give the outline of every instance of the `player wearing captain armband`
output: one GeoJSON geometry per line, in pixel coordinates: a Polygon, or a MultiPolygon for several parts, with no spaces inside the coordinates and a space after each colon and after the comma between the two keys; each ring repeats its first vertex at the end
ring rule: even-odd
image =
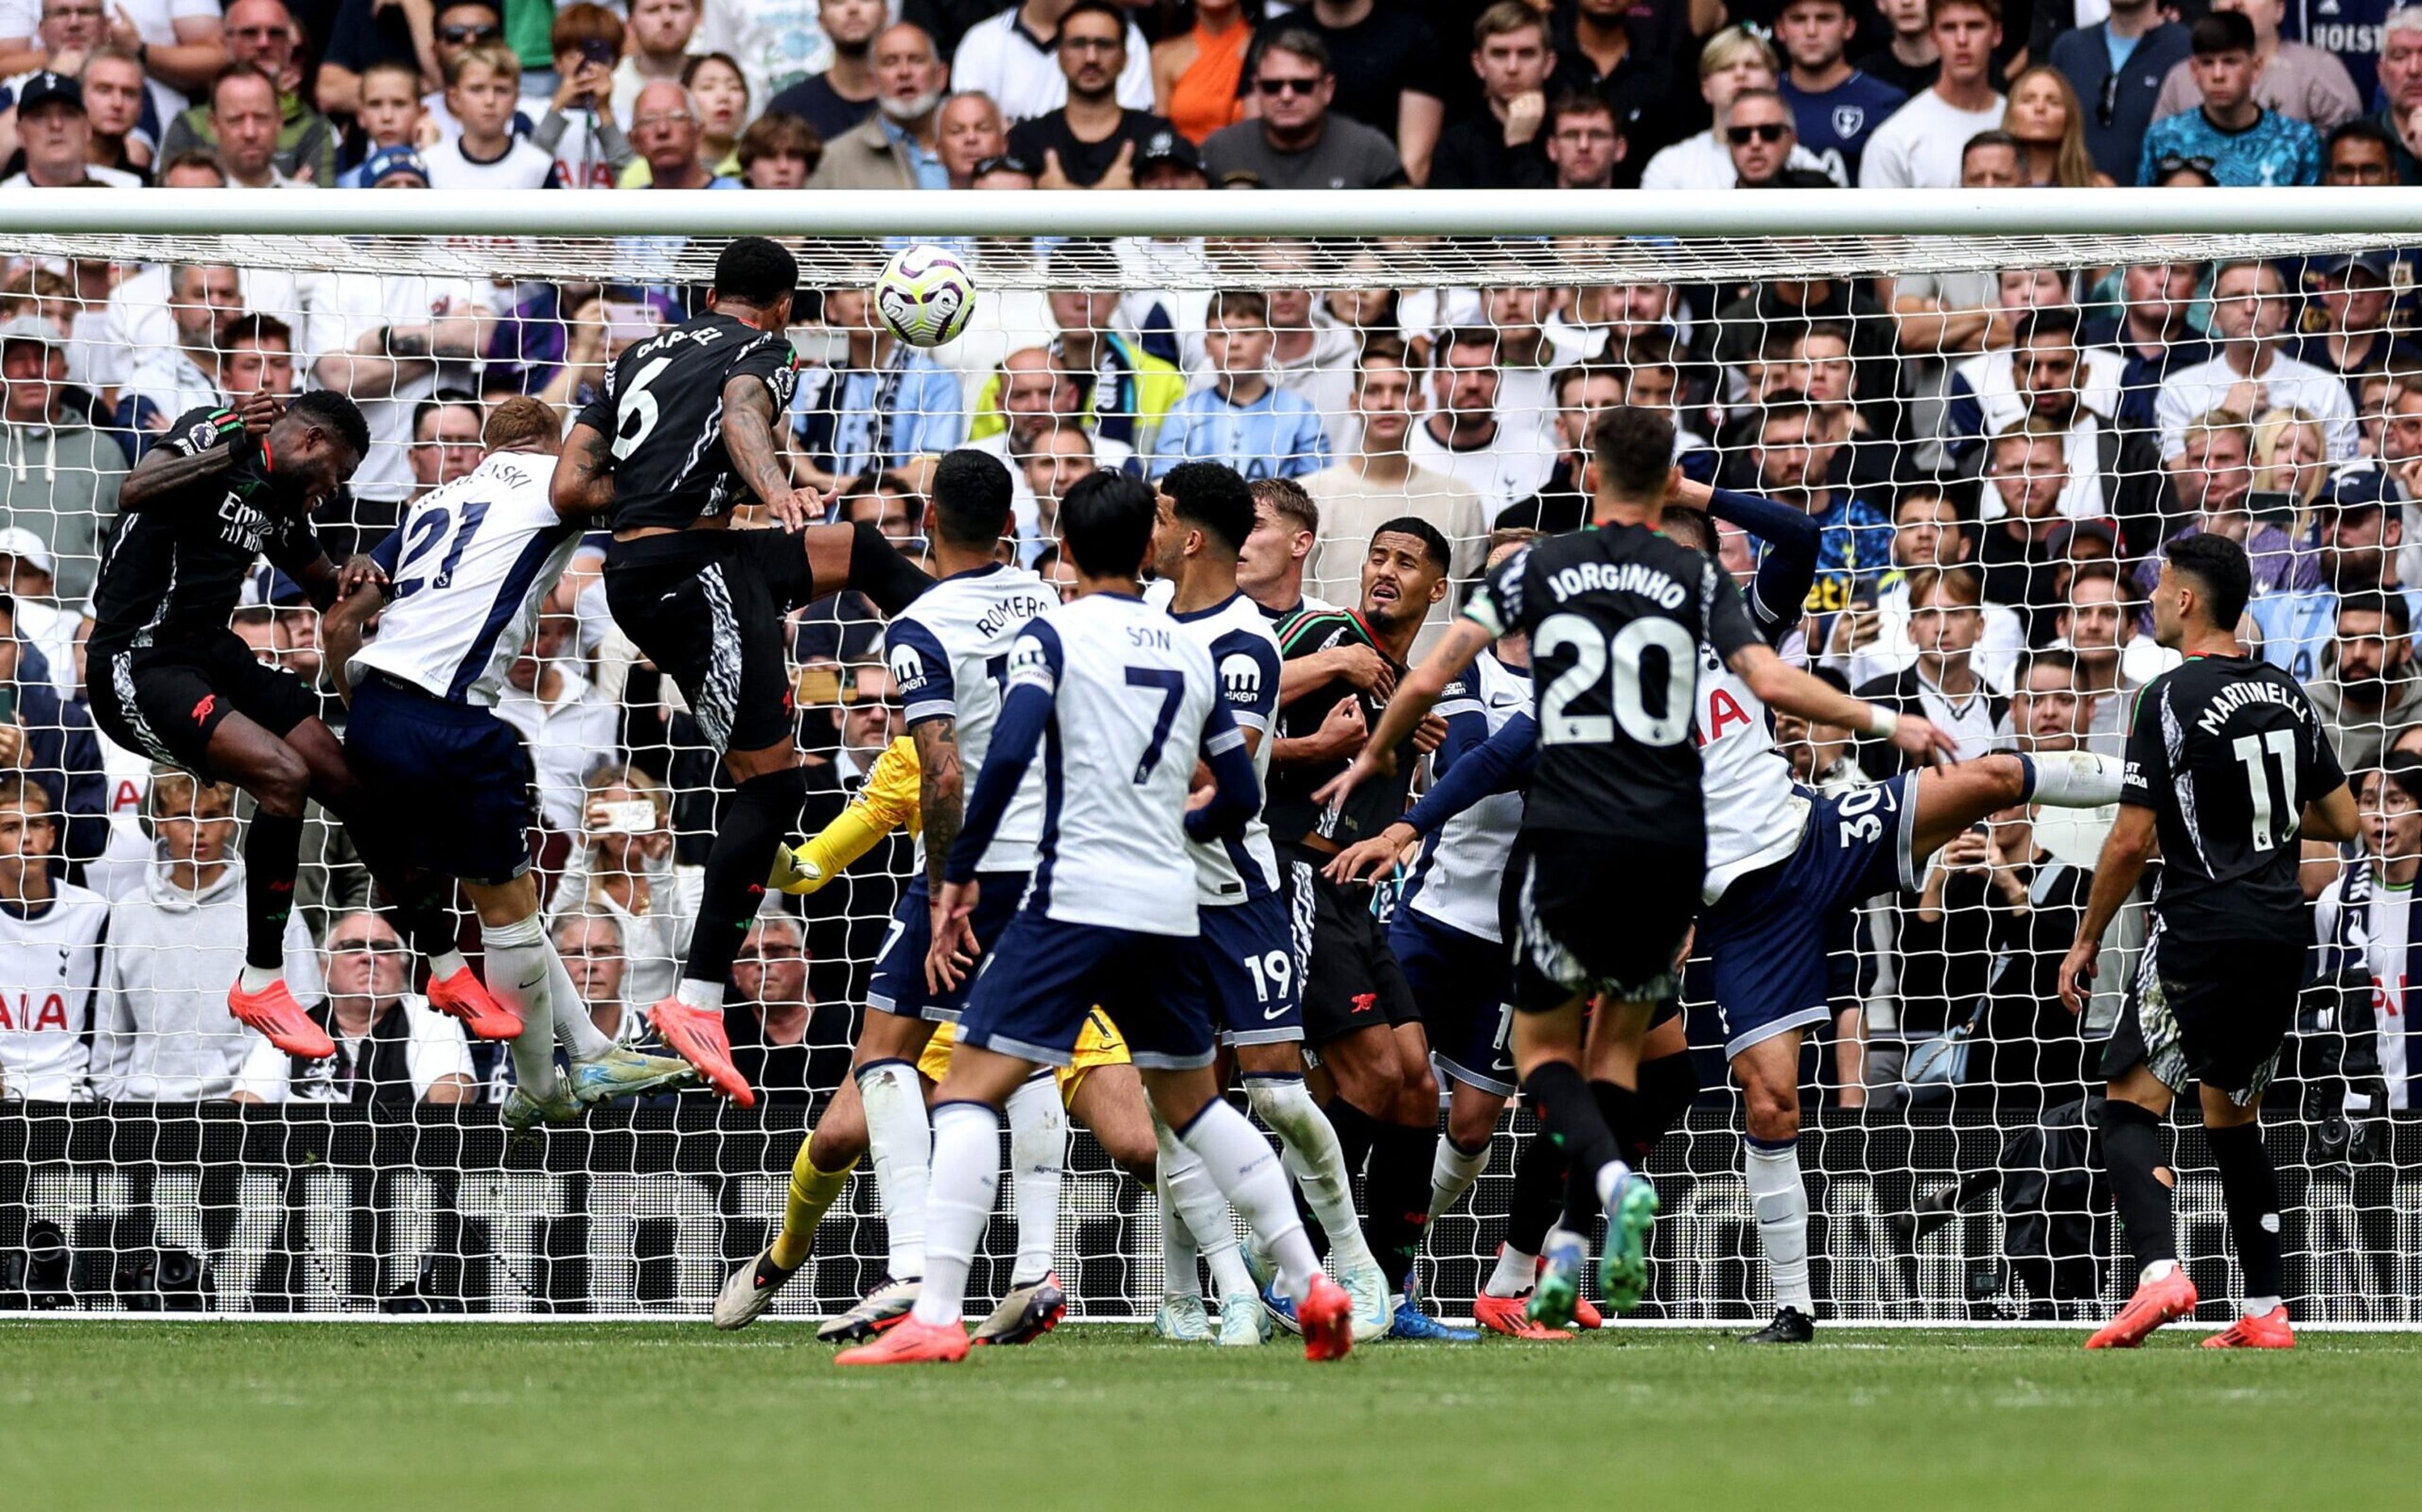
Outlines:
{"type": "Polygon", "coordinates": [[[1000,1107],[1038,1067],[1067,1065],[1094,1003],[1120,1021],[1155,1107],[1277,1259],[1282,1292],[1294,1302],[1311,1360],[1341,1358],[1351,1346],[1349,1298],[1323,1274],[1293,1207],[1277,1155],[1242,1115],[1217,1097],[1194,872],[1167,863],[1187,841],[1233,841],[1259,805],[1260,787],[1241,735],[1218,694],[1218,673],[1207,651],[1140,597],[1140,576],[1156,528],[1153,491],[1130,477],[1098,473],[1072,490],[1061,512],[1067,551],[1078,573],[1077,597],[1022,629],[1010,654],[1007,692],[962,833],[947,857],[925,971],[936,991],[966,984],[981,955],[993,955],[968,994],[952,1068],[936,1099],[924,1283],[912,1315],[876,1340],[836,1357],[845,1366],[963,1360],[969,1347],[960,1317],[966,1278],[995,1198],[1000,1107]],[[989,948],[980,943],[973,923],[986,904],[980,870],[996,831],[1039,756],[1046,799],[1036,867],[1014,916],[989,948]],[[1206,801],[1188,794],[1198,760],[1213,773],[1206,801]]]}
{"type": "Polygon", "coordinates": [[[460,880],[479,914],[488,980],[513,1026],[491,1037],[509,1038],[515,1084],[500,1114],[509,1128],[572,1121],[587,1105],[695,1081],[685,1062],[619,1048],[594,1026],[543,927],[527,834],[536,823],[533,762],[518,732],[495,712],[506,678],[580,539],[585,515],[559,511],[550,493],[560,446],[557,413],[539,400],[516,396],[499,402],[484,423],[485,457],[470,474],[425,492],[370,556],[387,578],[368,581],[331,609],[322,631],[327,661],[349,705],[345,755],[373,808],[398,820],[402,859],[414,877],[460,880]],[[570,1076],[558,1078],[553,1052],[559,1042],[569,1054],[570,1076]]]}
{"type": "MultiPolygon", "coordinates": [[[[863,1107],[853,1081],[845,1083],[816,1126],[825,1145],[849,1146],[834,1170],[821,1169],[814,1159],[820,1142],[804,1144],[794,1160],[782,1226],[754,1263],[731,1273],[717,1300],[714,1317],[718,1329],[743,1329],[762,1316],[808,1257],[820,1219],[842,1192],[865,1145],[863,1107]]],[[[1037,1323],[1062,1294],[1049,1273],[1057,1224],[1059,1182],[1064,1161],[1065,1127],[1048,1104],[1022,1087],[1012,1108],[1012,1156],[1018,1184],[1018,1275],[1038,1279],[1011,1292],[976,1335],[977,1343],[1025,1343],[1044,1330],[1037,1323]]],[[[815,836],[778,852],[769,885],[797,896],[815,894],[898,827],[921,834],[920,765],[912,737],[893,740],[877,759],[854,801],[815,836]]],[[[1091,1015],[1070,1066],[1054,1071],[1061,1108],[1092,1128],[1112,1160],[1144,1180],[1154,1174],[1154,1137],[1140,1082],[1115,1025],[1097,1009],[1091,1015]]],[[[947,1073],[955,1038],[948,1022],[937,1025],[916,1064],[921,1080],[937,1084],[947,1073]]]]}

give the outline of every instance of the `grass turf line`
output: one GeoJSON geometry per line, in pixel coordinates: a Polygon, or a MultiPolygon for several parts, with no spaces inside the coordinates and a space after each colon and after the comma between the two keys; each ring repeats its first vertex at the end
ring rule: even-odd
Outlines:
{"type": "Polygon", "coordinates": [[[2422,1335],[2309,1334],[2291,1355],[2190,1351],[2206,1329],[2173,1329],[2135,1354],[2084,1354],[2077,1334],[1826,1330],[1814,1348],[1747,1350],[1718,1333],[1618,1331],[1561,1345],[1372,1346],[1340,1366],[1312,1367],[1286,1343],[1250,1352],[1159,1344],[1136,1328],[1066,1330],[1024,1349],[980,1350],[963,1366],[844,1372],[795,1324],[720,1336],[702,1324],[411,1326],[0,1322],[0,1482],[20,1507],[288,1506],[343,1512],[388,1506],[841,1507],[1125,1508],[1315,1506],[1325,1509],[1663,1504],[1716,1496],[1722,1506],[1960,1508],[2323,1504],[2336,1511],[2412,1504],[2411,1411],[2422,1375],[2422,1335]]]}

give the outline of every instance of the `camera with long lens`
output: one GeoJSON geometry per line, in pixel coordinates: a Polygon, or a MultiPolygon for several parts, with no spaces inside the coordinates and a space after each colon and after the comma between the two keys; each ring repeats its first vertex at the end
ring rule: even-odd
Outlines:
{"type": "Polygon", "coordinates": [[[72,1256],[59,1225],[49,1220],[38,1220],[27,1225],[24,1249],[0,1255],[0,1310],[68,1311],[75,1305],[70,1284],[72,1256]]]}

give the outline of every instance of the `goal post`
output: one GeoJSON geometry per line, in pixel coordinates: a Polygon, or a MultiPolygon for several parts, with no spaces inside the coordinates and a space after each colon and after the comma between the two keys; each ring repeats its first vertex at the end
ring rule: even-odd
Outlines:
{"type": "MultiPolygon", "coordinates": [[[[372,456],[319,523],[333,545],[369,548],[475,460],[483,402],[531,393],[572,413],[619,351],[694,312],[725,239],[773,235],[799,257],[793,475],[914,548],[933,456],[967,444],[1012,471],[1016,561],[1058,581],[1057,496],[1097,465],[1153,475],[1197,457],[1301,485],[1319,532],[1247,564],[1257,587],[1353,605],[1372,535],[1409,513],[1448,539],[1442,625],[1509,526],[1560,530],[1587,521],[1589,416],[1627,402],[1669,413],[1685,476],[1795,506],[1816,542],[1785,654],[1951,728],[1964,750],[2124,750],[2132,692],[2166,665],[2144,612],[2160,545],[2185,527],[2241,535],[2256,566],[2248,635],[2316,694],[2380,834],[2312,867],[2314,968],[2263,1123],[2282,1180],[2289,1298],[2300,1321],[2422,1325],[2422,1126],[2410,1112],[2403,961],[2388,959],[2421,844],[2422,765],[2413,623],[2422,601],[2422,191],[2013,192],[703,194],[8,193],[0,235],[0,545],[21,787],[53,859],[0,858],[0,1310],[697,1317],[780,1222],[791,1162],[836,1085],[912,851],[904,834],[754,929],[733,983],[731,1028],[765,1099],[750,1114],[688,1093],[519,1139],[497,1126],[510,1062],[423,1006],[400,959],[329,957],[332,927],[374,902],[341,837],[315,815],[289,969],[344,1047],[333,1068],[267,1054],[222,1006],[242,953],[242,818],[91,731],[78,633],[128,469],[181,413],[255,390],[344,389],[370,420],[372,456]],[[980,293],[967,331],[925,353],[879,334],[863,294],[889,252],[915,241],[961,251],[980,293]],[[89,895],[107,932],[71,939],[17,905],[89,895]]],[[[1802,1144],[1817,1300],[1828,1318],[1947,1323],[2099,1317],[2132,1281],[2096,1172],[2097,1062],[2142,935],[2141,907],[2112,932],[2095,1005],[2074,1021],[2050,993],[2109,815],[1997,815],[1842,925],[1825,1021],[1808,1026],[1802,1144]]],[[[717,796],[715,763],[679,698],[616,631],[590,552],[576,557],[501,706],[534,753],[533,852],[554,941],[601,1032],[626,1041],[678,972],[717,796]]],[[[1649,1163],[1664,1198],[1644,1317],[1736,1323],[1769,1308],[1722,1053],[1729,1031],[1700,971],[1684,994],[1704,1093],[1649,1163]]],[[[800,740],[819,765],[810,825],[838,814],[903,721],[873,612],[846,600],[793,616],[800,740]]],[[[1160,1219],[1150,1190],[1076,1130],[1054,1257],[1077,1318],[1148,1320],[1161,1294],[1160,1219]]],[[[1503,1235],[1513,1163],[1533,1123],[1502,1118],[1481,1177],[1433,1225],[1420,1276],[1441,1313],[1466,1315],[1503,1235]]],[[[882,1279],[885,1226],[863,1164],[774,1316],[837,1313],[882,1279]]],[[[2178,1139],[2179,1238],[2206,1297],[2232,1294],[2217,1175],[2193,1127],[2178,1139]]],[[[259,658],[326,688],[315,615],[266,570],[235,616],[259,658]]],[[[1843,730],[1781,729],[1803,782],[1853,794],[1890,765],[1843,730]]],[[[1492,927],[1451,861],[1376,900],[1476,931],[1492,927]]],[[[1502,1028],[1493,1010],[1432,1032],[1445,1071],[1486,1078],[1502,1028]]],[[[969,1290],[985,1302],[1007,1285],[1014,1219],[1006,1193],[969,1290]]],[[[1779,548],[1723,523],[1720,553],[1747,581],[1779,548]]]]}

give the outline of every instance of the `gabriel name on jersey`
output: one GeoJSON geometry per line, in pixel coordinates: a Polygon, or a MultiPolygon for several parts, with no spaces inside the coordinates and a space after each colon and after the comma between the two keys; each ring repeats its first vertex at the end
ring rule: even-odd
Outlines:
{"type": "Polygon", "coordinates": [[[580,412],[577,421],[610,438],[616,460],[612,527],[618,533],[644,527],[684,529],[697,519],[729,512],[747,492],[720,438],[726,386],[732,378],[747,376],[764,383],[772,397],[778,429],[794,393],[796,375],[786,335],[756,329],[728,316],[708,313],[626,350],[608,370],[603,392],[580,412]]]}

